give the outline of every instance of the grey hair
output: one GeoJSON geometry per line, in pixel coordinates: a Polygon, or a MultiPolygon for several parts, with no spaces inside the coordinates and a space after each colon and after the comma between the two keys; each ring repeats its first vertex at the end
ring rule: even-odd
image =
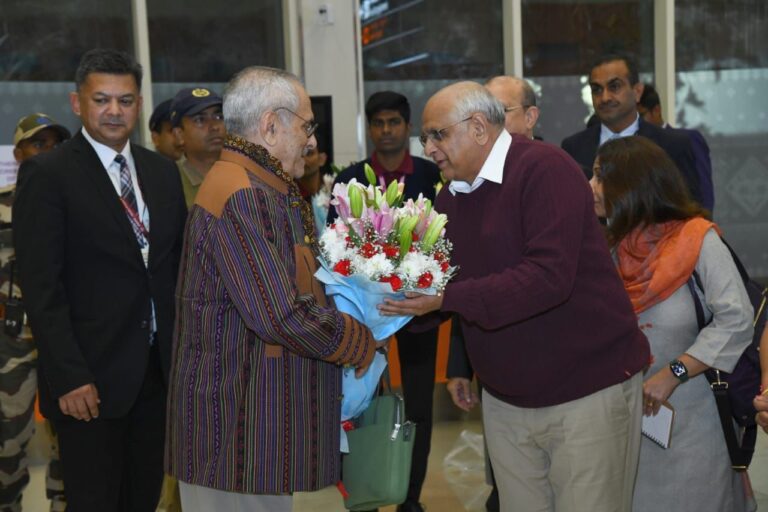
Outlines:
{"type": "MultiPolygon", "coordinates": [[[[237,73],[228,83],[223,93],[223,113],[225,126],[228,133],[245,137],[254,133],[258,128],[259,121],[264,114],[282,107],[289,109],[295,112],[299,105],[299,97],[297,86],[301,85],[301,81],[293,74],[284,70],[269,67],[253,66],[244,69],[237,73]]],[[[280,110],[278,114],[283,122],[287,122],[290,113],[280,110]]]]}
{"type": "Polygon", "coordinates": [[[475,113],[482,113],[492,125],[504,127],[505,119],[504,106],[488,90],[481,86],[478,86],[462,91],[456,102],[454,109],[458,118],[463,119],[468,117],[475,113]]]}

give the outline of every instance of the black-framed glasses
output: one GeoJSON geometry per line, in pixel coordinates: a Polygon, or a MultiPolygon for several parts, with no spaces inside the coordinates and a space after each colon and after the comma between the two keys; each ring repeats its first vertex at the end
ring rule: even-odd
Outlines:
{"type": "Polygon", "coordinates": [[[419,140],[422,146],[425,147],[428,141],[431,140],[434,142],[441,142],[445,137],[447,130],[461,123],[471,120],[474,114],[468,117],[456,122],[437,130],[432,130],[425,132],[420,135],[419,140]]]}
{"type": "Polygon", "coordinates": [[[279,107],[274,110],[276,111],[281,110],[285,110],[292,114],[304,122],[301,127],[309,139],[316,131],[319,125],[318,123],[313,120],[307,120],[295,112],[290,109],[286,107],[279,107]]]}

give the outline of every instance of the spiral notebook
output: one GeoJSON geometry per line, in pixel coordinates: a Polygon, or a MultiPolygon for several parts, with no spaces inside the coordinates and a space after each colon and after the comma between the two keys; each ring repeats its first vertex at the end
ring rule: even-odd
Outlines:
{"type": "Polygon", "coordinates": [[[643,416],[642,421],[642,433],[660,446],[665,449],[670,446],[673,422],[674,418],[674,409],[667,402],[661,404],[660,410],[656,416],[643,416]]]}

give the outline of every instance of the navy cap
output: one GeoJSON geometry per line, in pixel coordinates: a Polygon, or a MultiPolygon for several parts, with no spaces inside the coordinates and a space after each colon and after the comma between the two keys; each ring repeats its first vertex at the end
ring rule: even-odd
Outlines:
{"type": "Polygon", "coordinates": [[[170,122],[170,115],[173,98],[169,98],[156,106],[149,120],[149,129],[154,132],[159,132],[163,122],[170,122]]]}
{"type": "Polygon", "coordinates": [[[223,99],[216,93],[206,88],[185,88],[178,91],[173,100],[171,107],[170,120],[173,127],[180,126],[182,117],[194,115],[212,106],[223,104],[223,99]]]}

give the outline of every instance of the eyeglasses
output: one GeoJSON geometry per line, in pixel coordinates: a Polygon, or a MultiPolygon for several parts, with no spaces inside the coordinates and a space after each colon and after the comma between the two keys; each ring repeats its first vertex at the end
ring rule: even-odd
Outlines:
{"type": "Polygon", "coordinates": [[[313,120],[307,120],[290,109],[286,107],[279,107],[274,110],[276,111],[281,110],[285,110],[292,114],[304,122],[301,127],[309,139],[316,131],[319,125],[318,123],[313,120]]]}
{"type": "Polygon", "coordinates": [[[468,121],[472,119],[472,114],[466,118],[451,124],[445,127],[438,130],[431,130],[421,134],[419,140],[422,146],[425,147],[428,141],[431,140],[434,142],[441,142],[445,138],[447,130],[461,123],[468,121]]]}

